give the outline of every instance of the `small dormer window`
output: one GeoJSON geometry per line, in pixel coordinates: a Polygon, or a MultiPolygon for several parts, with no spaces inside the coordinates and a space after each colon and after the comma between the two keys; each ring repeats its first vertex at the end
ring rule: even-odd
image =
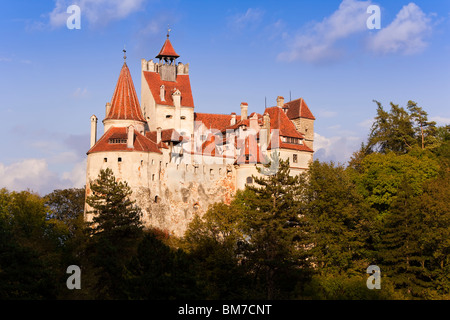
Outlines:
{"type": "Polygon", "coordinates": [[[186,118],[186,116],[181,116],[180,118],[181,120],[185,120],[186,118]]]}
{"type": "Polygon", "coordinates": [[[127,143],[127,139],[117,138],[111,138],[113,139],[109,139],[109,143],[112,144],[125,144],[127,143]]]}
{"type": "Polygon", "coordinates": [[[174,116],[170,115],[166,115],[167,120],[168,119],[170,119],[174,116]]]}

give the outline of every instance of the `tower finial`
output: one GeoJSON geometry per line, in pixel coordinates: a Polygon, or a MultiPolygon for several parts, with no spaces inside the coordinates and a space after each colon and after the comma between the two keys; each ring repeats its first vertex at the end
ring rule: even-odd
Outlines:
{"type": "Polygon", "coordinates": [[[170,35],[170,33],[172,30],[171,31],[170,26],[168,23],[167,37],[168,39],[170,35]]]}
{"type": "Polygon", "coordinates": [[[124,55],[123,59],[124,57],[124,61],[125,63],[127,58],[126,53],[126,49],[124,44],[124,50],[123,48],[124,55]]]}

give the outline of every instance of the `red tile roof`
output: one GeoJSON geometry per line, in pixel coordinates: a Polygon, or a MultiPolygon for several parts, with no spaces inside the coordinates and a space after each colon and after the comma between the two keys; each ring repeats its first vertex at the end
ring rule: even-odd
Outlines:
{"type": "MultiPolygon", "coordinates": [[[[194,121],[198,121],[203,123],[208,129],[216,129],[220,131],[230,126],[232,115],[230,114],[221,114],[199,113],[194,113],[194,121]]],[[[236,122],[240,121],[241,117],[240,115],[236,115],[236,122]]]]}
{"type": "Polygon", "coordinates": [[[156,72],[144,71],[144,76],[147,83],[149,87],[153,97],[156,103],[162,105],[168,105],[173,106],[174,104],[172,97],[172,93],[177,89],[181,92],[181,106],[188,107],[194,107],[193,99],[190,82],[189,75],[177,75],[176,81],[165,81],[161,80],[160,74],[156,72]],[[162,101],[160,95],[160,88],[163,84],[165,87],[165,101],[162,101]]]}
{"type": "Polygon", "coordinates": [[[297,131],[295,125],[290,121],[288,117],[281,108],[277,107],[271,107],[266,109],[264,113],[268,113],[270,118],[270,127],[271,131],[278,129],[280,136],[292,137],[302,139],[305,137],[297,131]]]}
{"type": "Polygon", "coordinates": [[[287,103],[286,102],[284,107],[288,107],[287,113],[286,113],[289,119],[304,118],[315,120],[315,118],[311,112],[303,98],[300,98],[287,103]]]}
{"type": "Polygon", "coordinates": [[[145,120],[141,110],[139,102],[134,86],[131,76],[130,72],[125,62],[120,73],[119,77],[111,102],[111,107],[109,112],[106,116],[105,120],[110,119],[121,119],[141,121],[145,122],[145,120]]]}
{"type": "Polygon", "coordinates": [[[136,130],[134,132],[134,137],[133,148],[128,148],[126,143],[110,143],[110,139],[127,139],[127,132],[128,128],[124,127],[111,127],[97,142],[87,153],[88,154],[97,152],[114,151],[136,151],[147,152],[162,153],[159,149],[155,142],[154,142],[142,135],[136,130]]]}
{"type": "Polygon", "coordinates": [[[256,134],[250,134],[244,139],[239,139],[237,148],[241,151],[239,155],[234,164],[264,163],[268,163],[268,157],[262,154],[260,148],[257,143],[256,134]]]}
{"type": "MultiPolygon", "coordinates": [[[[165,129],[161,131],[161,141],[164,142],[176,141],[178,142],[183,140],[183,137],[174,129],[165,129]]],[[[157,131],[150,131],[145,133],[145,136],[149,139],[156,143],[157,139],[157,131]]]]}
{"type": "Polygon", "coordinates": [[[159,53],[159,54],[155,57],[160,59],[164,57],[169,57],[178,58],[179,56],[175,51],[169,39],[170,38],[167,38],[162,47],[159,53]]]}

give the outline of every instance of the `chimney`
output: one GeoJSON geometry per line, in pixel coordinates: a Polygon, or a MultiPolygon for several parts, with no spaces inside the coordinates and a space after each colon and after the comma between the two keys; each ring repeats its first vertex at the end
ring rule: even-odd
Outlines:
{"type": "Polygon", "coordinates": [[[165,101],[165,86],[163,85],[161,85],[160,90],[160,99],[161,101],[165,101]]]}
{"type": "Polygon", "coordinates": [[[231,113],[231,117],[230,124],[231,126],[236,124],[236,113],[232,112],[234,113],[231,113]]]}
{"type": "Polygon", "coordinates": [[[91,149],[95,144],[97,139],[97,124],[98,118],[94,115],[92,115],[90,119],[91,119],[91,130],[90,145],[91,149]]]}
{"type": "Polygon", "coordinates": [[[280,96],[278,96],[277,99],[277,107],[281,107],[279,108],[283,107],[284,103],[284,97],[280,96]]]}
{"type": "Polygon", "coordinates": [[[109,102],[107,102],[106,105],[105,110],[106,108],[105,113],[105,117],[108,117],[111,107],[111,103],[109,102]]]}
{"type": "Polygon", "coordinates": [[[266,142],[268,143],[270,136],[270,115],[267,113],[266,112],[263,116],[263,129],[266,133],[265,139],[266,137],[266,142]]]}
{"type": "Polygon", "coordinates": [[[129,126],[128,129],[127,144],[127,148],[133,148],[134,146],[134,128],[133,126],[129,126]]]}
{"type": "Polygon", "coordinates": [[[245,120],[247,119],[248,111],[248,103],[244,102],[242,102],[240,106],[241,110],[241,120],[245,120]]]}
{"type": "Polygon", "coordinates": [[[175,121],[175,129],[177,130],[181,130],[181,94],[180,90],[176,89],[173,90],[175,90],[172,94],[172,98],[174,103],[175,111],[174,115],[175,121]]]}
{"type": "Polygon", "coordinates": [[[162,129],[163,128],[159,127],[155,130],[157,130],[156,142],[158,145],[161,141],[162,137],[162,129]]]}
{"type": "Polygon", "coordinates": [[[256,112],[252,114],[254,115],[250,117],[249,125],[251,129],[255,130],[255,132],[258,132],[259,130],[258,120],[258,116],[256,112]]]}

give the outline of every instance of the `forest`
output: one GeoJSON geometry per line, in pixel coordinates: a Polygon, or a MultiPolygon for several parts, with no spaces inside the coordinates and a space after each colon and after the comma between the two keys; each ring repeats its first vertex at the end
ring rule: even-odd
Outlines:
{"type": "Polygon", "coordinates": [[[289,162],[280,160],[277,174],[253,178],[256,183],[238,192],[230,204],[216,203],[201,217],[194,217],[182,239],[171,236],[161,230],[143,228],[140,218],[140,210],[130,199],[131,192],[127,183],[117,181],[109,168],[100,172],[97,180],[91,184],[92,194],[86,198],[84,188],[56,190],[44,196],[28,191],[0,190],[0,299],[63,300],[169,300],[173,299],[206,300],[329,300],[333,299],[358,300],[425,300],[450,299],[450,126],[438,126],[418,104],[411,100],[404,107],[391,103],[387,110],[376,100],[377,112],[367,139],[346,164],[314,160],[306,173],[293,177],[289,175],[289,162]],[[68,289],[66,282],[68,278],[67,266],[78,265],[81,270],[81,289],[68,289]],[[381,273],[381,289],[369,289],[366,284],[368,276],[366,269],[372,265],[378,266],[381,273]],[[91,206],[96,214],[92,222],[84,221],[85,201],[91,206]]]}

